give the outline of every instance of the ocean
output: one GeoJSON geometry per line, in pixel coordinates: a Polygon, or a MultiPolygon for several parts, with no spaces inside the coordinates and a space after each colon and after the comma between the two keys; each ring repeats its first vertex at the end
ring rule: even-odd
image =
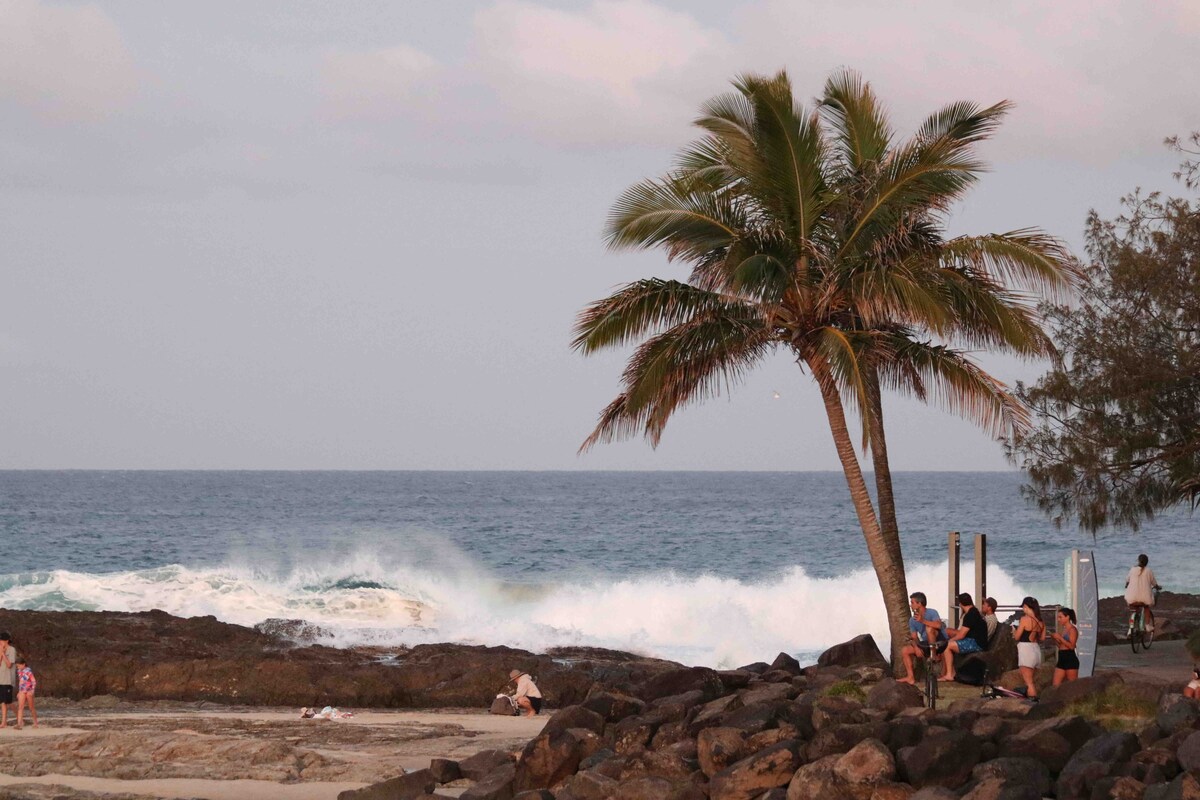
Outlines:
{"type": "MultiPolygon", "coordinates": [[[[208,615],[247,626],[269,618],[303,618],[322,628],[330,645],[405,644],[446,641],[510,645],[539,651],[555,645],[594,645],[726,668],[789,652],[810,663],[823,648],[868,631],[886,648],[887,632],[880,595],[841,473],[693,472],[251,472],[0,471],[0,527],[8,544],[0,573],[0,606],[17,609],[138,611],[158,608],[179,616],[208,615]]],[[[1094,549],[1103,596],[1118,594],[1139,551],[1147,553],[1162,585],[1173,591],[1200,592],[1200,562],[1195,557],[1196,519],[1185,511],[1164,516],[1137,532],[1107,531],[1094,538],[1071,527],[1059,529],[1021,498],[1019,473],[897,473],[895,487],[910,591],[925,590],[934,609],[946,610],[948,531],[963,532],[962,588],[973,592],[972,533],[988,533],[988,593],[1008,605],[1031,593],[1047,604],[1064,601],[1064,562],[1073,548],[1094,549]]]]}

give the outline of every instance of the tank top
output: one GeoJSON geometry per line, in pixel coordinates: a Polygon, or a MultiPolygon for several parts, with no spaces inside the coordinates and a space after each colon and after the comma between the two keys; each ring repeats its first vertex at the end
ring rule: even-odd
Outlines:
{"type": "Polygon", "coordinates": [[[1023,643],[1028,643],[1032,642],[1032,636],[1031,638],[1032,631],[1027,629],[1021,632],[1018,642],[1023,643]]]}

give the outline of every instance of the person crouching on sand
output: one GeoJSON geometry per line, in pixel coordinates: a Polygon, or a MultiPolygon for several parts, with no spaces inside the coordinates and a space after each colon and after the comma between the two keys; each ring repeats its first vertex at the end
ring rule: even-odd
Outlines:
{"type": "Polygon", "coordinates": [[[24,709],[28,706],[32,721],[32,727],[39,727],[35,705],[35,694],[37,682],[35,676],[25,660],[21,658],[16,661],[18,685],[18,702],[16,727],[20,729],[24,727],[24,709]]]}
{"type": "Polygon", "coordinates": [[[517,686],[513,699],[526,717],[531,717],[539,714],[543,703],[542,694],[529,675],[515,669],[510,672],[510,679],[516,680],[517,686]]]}

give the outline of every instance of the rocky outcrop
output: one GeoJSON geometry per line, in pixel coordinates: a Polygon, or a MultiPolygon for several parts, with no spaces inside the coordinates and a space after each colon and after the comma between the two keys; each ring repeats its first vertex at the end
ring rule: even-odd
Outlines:
{"type": "Polygon", "coordinates": [[[889,665],[873,638],[870,634],[862,634],[846,642],[833,646],[821,654],[818,658],[818,666],[827,666],[856,667],[862,666],[879,668],[886,671],[889,665]]]}
{"type": "MultiPolygon", "coordinates": [[[[583,701],[596,686],[627,692],[648,684],[660,673],[684,670],[678,664],[595,648],[562,648],[543,655],[513,648],[442,644],[393,649],[341,649],[297,641],[316,633],[298,620],[272,620],[255,629],[220,622],[213,617],[178,618],[160,611],[137,613],[97,612],[45,612],[0,610],[0,629],[12,631],[18,650],[36,665],[41,695],[78,699],[107,694],[125,700],[198,700],[253,705],[371,707],[486,707],[508,682],[508,672],[514,667],[534,674],[550,705],[562,707],[583,701]]],[[[724,687],[709,669],[701,681],[714,696],[724,687]]]]}

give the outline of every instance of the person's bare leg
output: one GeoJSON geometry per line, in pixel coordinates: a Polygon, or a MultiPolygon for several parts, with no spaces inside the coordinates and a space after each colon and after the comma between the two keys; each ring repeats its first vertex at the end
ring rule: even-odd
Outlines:
{"type": "Polygon", "coordinates": [[[950,642],[947,646],[943,654],[943,665],[944,667],[943,674],[938,680],[942,682],[953,682],[956,674],[953,662],[954,655],[958,650],[957,642],[950,642]]]}
{"type": "Polygon", "coordinates": [[[1066,682],[1074,681],[1078,679],[1078,670],[1073,669],[1066,671],[1066,682]]]}
{"type": "Polygon", "coordinates": [[[1066,678],[1067,674],[1066,670],[1055,668],[1052,685],[1056,687],[1060,685],[1066,678]]]}
{"type": "Polygon", "coordinates": [[[1146,618],[1145,622],[1147,631],[1154,632],[1154,615],[1151,606],[1146,606],[1144,610],[1146,618]]]}
{"type": "Polygon", "coordinates": [[[522,716],[531,717],[535,716],[535,713],[532,707],[532,705],[528,697],[522,697],[517,700],[518,707],[524,712],[522,716]]]}
{"type": "Polygon", "coordinates": [[[1026,694],[1027,697],[1035,697],[1037,696],[1033,678],[1034,672],[1033,668],[1021,667],[1019,669],[1021,676],[1025,683],[1027,691],[1026,694]]]}
{"type": "Polygon", "coordinates": [[[1184,687],[1183,696],[1190,698],[1197,698],[1198,691],[1190,686],[1184,687]]]}
{"type": "Polygon", "coordinates": [[[26,701],[26,693],[18,693],[18,697],[16,721],[16,728],[21,730],[24,726],[23,720],[24,712],[24,708],[26,701]]]}
{"type": "Polygon", "coordinates": [[[33,723],[33,727],[39,727],[35,704],[35,696],[31,692],[28,696],[28,702],[33,723]]]}
{"type": "Polygon", "coordinates": [[[902,661],[905,667],[906,673],[905,677],[898,679],[898,682],[915,685],[912,646],[907,646],[901,650],[902,661]]]}
{"type": "Polygon", "coordinates": [[[7,728],[8,707],[8,703],[0,703],[0,728],[7,728]]]}

